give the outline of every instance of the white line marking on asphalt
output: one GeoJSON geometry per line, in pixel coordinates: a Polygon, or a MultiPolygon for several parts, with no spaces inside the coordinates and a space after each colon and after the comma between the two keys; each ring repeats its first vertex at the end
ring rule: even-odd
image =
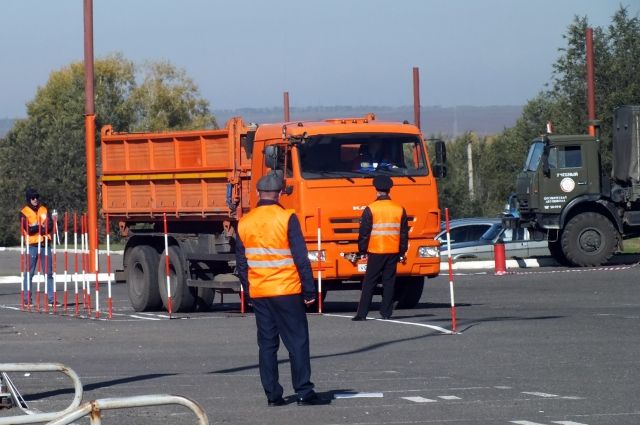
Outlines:
{"type": "MultiPolygon", "coordinates": [[[[367,320],[373,320],[383,322],[395,323],[416,326],[429,328],[445,334],[452,334],[453,332],[444,328],[438,326],[418,323],[397,320],[391,319],[387,319],[367,318],[367,320]]],[[[351,318],[352,316],[333,314],[324,314],[324,316],[338,317],[345,318],[351,318]]]]}
{"type": "Polygon", "coordinates": [[[443,396],[436,396],[439,398],[445,400],[460,400],[461,398],[456,396],[450,395],[447,395],[443,396]]]}
{"type": "Polygon", "coordinates": [[[147,317],[135,315],[130,315],[129,317],[140,319],[147,320],[163,320],[159,318],[150,317],[147,317]]]}
{"type": "Polygon", "coordinates": [[[542,424],[540,423],[523,420],[524,421],[510,421],[510,423],[512,423],[520,425],[545,425],[547,424],[542,424]]]}
{"type": "Polygon", "coordinates": [[[573,421],[552,421],[552,423],[562,425],[587,425],[587,424],[575,422],[573,421]]]}
{"type": "Polygon", "coordinates": [[[383,393],[379,392],[373,393],[355,392],[351,393],[338,393],[334,394],[334,398],[383,398],[383,393]]]}
{"type": "Polygon", "coordinates": [[[512,387],[508,386],[494,386],[494,388],[499,389],[512,389],[512,387]]]}
{"type": "Polygon", "coordinates": [[[426,403],[437,402],[437,400],[430,399],[422,397],[416,396],[418,397],[400,397],[403,399],[414,402],[419,403],[426,403]]]}
{"type": "Polygon", "coordinates": [[[550,398],[559,397],[558,395],[540,392],[522,392],[523,394],[532,395],[545,398],[550,398]]]}

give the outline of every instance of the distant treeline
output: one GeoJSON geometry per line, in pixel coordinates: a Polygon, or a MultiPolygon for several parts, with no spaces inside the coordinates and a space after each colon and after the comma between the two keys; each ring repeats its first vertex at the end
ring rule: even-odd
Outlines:
{"type": "MultiPolygon", "coordinates": [[[[456,137],[468,132],[472,132],[479,135],[490,135],[500,133],[506,128],[513,126],[522,113],[523,106],[467,106],[445,107],[435,106],[421,107],[421,127],[426,135],[441,135],[450,138],[456,137]]],[[[353,117],[362,116],[370,112],[375,114],[378,120],[395,121],[402,121],[406,120],[413,123],[414,119],[413,105],[396,107],[380,106],[330,106],[290,107],[290,119],[294,121],[346,117],[353,117]]],[[[283,120],[283,107],[273,107],[271,108],[241,108],[230,110],[212,110],[219,124],[223,125],[230,118],[234,116],[242,116],[246,121],[260,123],[278,122],[283,120]]]]}

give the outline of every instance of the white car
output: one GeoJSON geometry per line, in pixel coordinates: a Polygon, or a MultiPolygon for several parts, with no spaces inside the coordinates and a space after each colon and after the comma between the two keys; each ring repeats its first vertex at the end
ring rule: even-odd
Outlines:
{"type": "MultiPolygon", "coordinates": [[[[505,244],[505,257],[527,258],[535,256],[550,256],[547,240],[532,240],[528,230],[524,228],[512,229],[504,229],[500,218],[466,218],[450,220],[451,255],[454,260],[463,259],[475,259],[494,260],[494,244],[500,240],[505,244]]],[[[443,223],[442,230],[435,238],[441,242],[441,258],[448,259],[446,230],[443,223]]]]}

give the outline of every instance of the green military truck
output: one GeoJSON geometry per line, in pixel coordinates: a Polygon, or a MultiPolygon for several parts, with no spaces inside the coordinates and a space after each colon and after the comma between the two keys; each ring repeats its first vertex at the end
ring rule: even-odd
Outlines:
{"type": "Polygon", "coordinates": [[[505,227],[526,227],[539,239],[547,238],[551,255],[562,264],[578,266],[597,266],[607,262],[614,253],[622,249],[622,240],[640,236],[640,106],[621,106],[614,111],[612,172],[610,176],[603,171],[599,154],[599,141],[597,137],[582,135],[559,135],[547,134],[534,140],[531,145],[522,171],[517,177],[516,192],[510,199],[509,205],[511,213],[504,218],[505,227]]]}

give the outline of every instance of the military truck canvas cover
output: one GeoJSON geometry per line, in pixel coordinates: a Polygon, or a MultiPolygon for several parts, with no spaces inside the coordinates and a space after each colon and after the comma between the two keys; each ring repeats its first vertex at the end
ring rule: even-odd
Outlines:
{"type": "Polygon", "coordinates": [[[613,168],[612,173],[615,180],[622,184],[640,184],[640,106],[626,106],[618,107],[614,112],[613,141],[613,168]]]}

